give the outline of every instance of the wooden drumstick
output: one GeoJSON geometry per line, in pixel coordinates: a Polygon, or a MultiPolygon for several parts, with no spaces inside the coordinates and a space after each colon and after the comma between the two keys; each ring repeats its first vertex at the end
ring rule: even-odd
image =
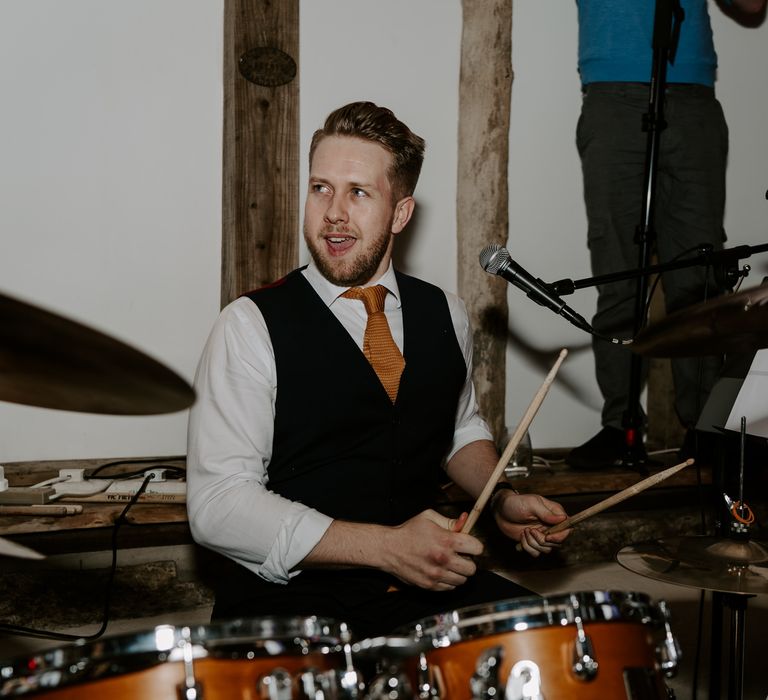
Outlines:
{"type": "Polygon", "coordinates": [[[652,475],[588,508],[543,531],[546,534],[554,534],[567,529],[643,491],[668,478],[684,468],[693,464],[694,459],[689,459],[684,462],[652,475]]]}
{"type": "Polygon", "coordinates": [[[54,516],[64,516],[81,514],[83,511],[83,505],[0,505],[0,516],[9,515],[19,516],[24,515],[28,515],[45,517],[54,516]]]}
{"type": "Polygon", "coordinates": [[[461,529],[461,533],[468,533],[475,524],[503,473],[505,468],[518,446],[535,416],[551,385],[560,366],[568,353],[567,349],[563,348],[560,352],[556,361],[536,394],[502,454],[497,464],[469,514],[466,521],[461,529]]]}

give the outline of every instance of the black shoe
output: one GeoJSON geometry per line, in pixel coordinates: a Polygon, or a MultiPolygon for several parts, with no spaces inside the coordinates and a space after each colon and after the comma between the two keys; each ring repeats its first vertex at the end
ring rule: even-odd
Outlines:
{"type": "Polygon", "coordinates": [[[566,462],[572,469],[583,470],[598,470],[612,467],[622,463],[625,452],[625,445],[624,432],[620,429],[608,426],[602,428],[600,432],[583,444],[573,449],[566,458],[566,462]]]}

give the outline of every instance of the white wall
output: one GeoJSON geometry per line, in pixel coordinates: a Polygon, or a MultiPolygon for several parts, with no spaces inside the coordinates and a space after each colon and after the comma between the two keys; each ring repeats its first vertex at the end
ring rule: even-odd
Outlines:
{"type": "Polygon", "coordinates": [[[417,218],[398,239],[397,247],[407,249],[407,259],[399,249],[398,257],[405,272],[427,277],[433,282],[454,291],[457,284],[455,218],[458,111],[458,74],[460,61],[461,21],[460,2],[440,0],[417,1],[409,0],[336,0],[332,3],[321,3],[305,0],[301,4],[301,155],[300,192],[303,201],[308,170],[307,151],[310,138],[331,110],[352,101],[369,100],[388,107],[414,131],[427,141],[426,156],[417,190],[417,218]],[[336,37],[329,41],[329,28],[336,37]]]}
{"type": "MultiPolygon", "coordinates": [[[[190,380],[204,339],[218,309],[221,205],[222,2],[190,2],[186,0],[2,0],[0,10],[0,291],[87,323],[143,350],[190,380]]],[[[0,403],[0,460],[183,454],[186,412],[154,417],[118,417],[73,413],[0,403]]]]}
{"type": "MultiPolygon", "coordinates": [[[[221,68],[223,0],[3,0],[0,11],[0,290],[85,322],[144,350],[191,381],[199,352],[218,309],[219,289],[221,163],[221,68]]],[[[461,20],[460,0],[335,0],[329,3],[301,1],[301,187],[303,193],[308,137],[329,111],[348,101],[367,98],[390,107],[428,141],[428,153],[417,195],[421,211],[412,231],[399,243],[407,250],[407,270],[456,290],[455,230],[457,98],[461,20]]],[[[589,277],[580,171],[573,138],[580,100],[576,61],[576,9],[573,0],[515,0],[513,36],[514,69],[510,166],[510,247],[513,257],[546,280],[589,277]]],[[[573,350],[531,430],[535,447],[575,445],[599,427],[599,405],[587,337],[512,288],[509,295],[513,339],[509,348],[507,422],[514,425],[540,384],[554,351],[566,345],[573,350]]],[[[764,72],[768,53],[767,27],[751,30],[735,26],[711,6],[721,64],[719,91],[732,130],[727,227],[732,245],[766,241],[764,189],[768,188],[768,141],[762,133],[768,114],[764,72]]],[[[186,413],[132,418],[78,414],[0,403],[0,460],[183,454],[186,413]]],[[[582,290],[568,301],[588,318],[595,303],[592,290],[582,290]]],[[[752,285],[766,272],[766,256],[754,257],[752,285]]]]}

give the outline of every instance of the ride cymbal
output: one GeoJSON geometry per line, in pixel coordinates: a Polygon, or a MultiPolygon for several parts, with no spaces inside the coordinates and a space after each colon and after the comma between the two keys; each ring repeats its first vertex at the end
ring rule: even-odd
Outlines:
{"type": "Polygon", "coordinates": [[[684,357],[722,354],[728,352],[746,352],[768,347],[768,284],[733,294],[729,294],[679,310],[653,323],[639,332],[629,347],[638,354],[653,357],[684,357]]]}
{"type": "Polygon", "coordinates": [[[653,579],[679,585],[727,593],[748,594],[768,593],[768,548],[764,544],[753,541],[699,536],[681,536],[650,541],[625,547],[617,555],[617,562],[631,571],[653,579]]]}
{"type": "Polygon", "coordinates": [[[193,389],[177,374],[141,352],[91,328],[0,293],[0,400],[34,406],[72,411],[125,415],[143,415],[175,412],[190,406],[195,398],[193,389]]]}

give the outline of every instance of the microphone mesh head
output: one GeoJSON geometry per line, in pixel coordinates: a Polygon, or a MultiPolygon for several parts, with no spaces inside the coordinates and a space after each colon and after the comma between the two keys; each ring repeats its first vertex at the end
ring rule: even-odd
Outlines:
{"type": "Polygon", "coordinates": [[[498,244],[490,244],[482,250],[479,257],[480,263],[484,270],[491,274],[498,274],[504,264],[510,257],[508,251],[502,246],[498,244]]]}

